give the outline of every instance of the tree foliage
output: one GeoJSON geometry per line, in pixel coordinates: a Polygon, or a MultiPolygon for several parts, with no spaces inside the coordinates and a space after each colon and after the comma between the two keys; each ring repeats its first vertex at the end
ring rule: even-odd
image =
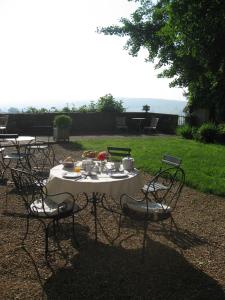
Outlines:
{"type": "Polygon", "coordinates": [[[90,101],[90,103],[82,106],[78,108],[76,108],[74,104],[69,105],[68,102],[66,106],[61,109],[57,109],[56,107],[51,107],[49,110],[45,108],[41,108],[39,109],[32,106],[28,107],[25,112],[28,113],[33,113],[37,114],[38,113],[59,112],[65,113],[80,112],[122,112],[126,110],[123,106],[123,102],[120,100],[116,100],[111,94],[107,94],[101,97],[100,97],[96,103],[94,101],[90,101]]]}
{"type": "Polygon", "coordinates": [[[96,108],[97,106],[97,111],[102,112],[121,112],[125,111],[125,109],[121,100],[115,100],[115,99],[111,94],[107,94],[104,96],[100,97],[97,103],[96,108]]]}
{"type": "Polygon", "coordinates": [[[150,110],[150,106],[146,104],[144,106],[143,104],[142,110],[146,112],[147,114],[150,110]]]}
{"type": "Polygon", "coordinates": [[[158,77],[167,77],[172,79],[170,86],[175,86],[185,88],[190,110],[194,108],[200,107],[209,109],[212,119],[216,119],[221,120],[225,118],[225,43],[225,0],[219,0],[210,1],[206,0],[158,0],[155,5],[149,0],[133,0],[138,3],[138,7],[131,16],[130,20],[122,17],[120,26],[109,26],[97,30],[101,33],[112,35],[125,36],[129,37],[125,46],[131,55],[136,56],[142,47],[146,48],[148,52],[147,60],[155,62],[155,67],[162,70],[158,77]]]}

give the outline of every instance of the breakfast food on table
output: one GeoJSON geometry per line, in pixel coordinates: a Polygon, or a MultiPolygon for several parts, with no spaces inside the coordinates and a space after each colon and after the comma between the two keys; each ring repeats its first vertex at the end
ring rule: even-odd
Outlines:
{"type": "Polygon", "coordinates": [[[70,156],[66,157],[62,162],[62,163],[64,166],[65,167],[73,167],[74,166],[74,162],[75,162],[73,158],[70,156]]]}
{"type": "Polygon", "coordinates": [[[88,151],[84,151],[82,155],[82,157],[89,158],[96,158],[98,154],[98,152],[97,151],[87,150],[88,151]]]}
{"type": "Polygon", "coordinates": [[[106,159],[107,157],[107,152],[106,151],[102,151],[98,153],[97,158],[97,159],[102,161],[106,159]]]}
{"type": "Polygon", "coordinates": [[[65,158],[63,162],[65,162],[68,163],[66,162],[71,163],[75,161],[70,157],[72,156],[67,156],[69,157],[65,158]]]}

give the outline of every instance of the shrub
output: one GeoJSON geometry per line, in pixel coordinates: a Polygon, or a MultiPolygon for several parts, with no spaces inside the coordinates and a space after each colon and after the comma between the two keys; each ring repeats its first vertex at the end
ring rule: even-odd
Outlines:
{"type": "Polygon", "coordinates": [[[199,141],[207,143],[213,143],[216,139],[218,134],[218,130],[215,124],[213,123],[205,123],[201,125],[197,132],[197,137],[196,137],[199,141]]]}
{"type": "Polygon", "coordinates": [[[217,141],[222,144],[225,144],[225,124],[223,123],[224,124],[219,124],[218,126],[217,141]]]}
{"type": "Polygon", "coordinates": [[[70,116],[63,114],[61,115],[57,115],[54,119],[54,123],[53,121],[54,126],[62,129],[70,128],[72,124],[72,118],[70,116]]]}
{"type": "Polygon", "coordinates": [[[193,134],[192,127],[189,125],[183,125],[185,126],[178,127],[176,133],[177,131],[177,134],[182,136],[182,137],[187,139],[191,139],[193,138],[193,134]]]}

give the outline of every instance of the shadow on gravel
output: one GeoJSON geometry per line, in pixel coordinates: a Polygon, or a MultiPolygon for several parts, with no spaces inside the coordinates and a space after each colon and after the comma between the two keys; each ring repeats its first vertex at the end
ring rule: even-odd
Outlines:
{"type": "Polygon", "coordinates": [[[136,249],[125,249],[117,246],[108,245],[88,239],[80,250],[79,254],[72,259],[72,266],[59,269],[48,279],[44,285],[44,289],[47,299],[168,299],[224,299],[225,295],[222,289],[215,280],[200,270],[197,269],[175,250],[156,241],[149,240],[148,250],[146,254],[146,259],[143,265],[140,261],[140,251],[136,249]]]}

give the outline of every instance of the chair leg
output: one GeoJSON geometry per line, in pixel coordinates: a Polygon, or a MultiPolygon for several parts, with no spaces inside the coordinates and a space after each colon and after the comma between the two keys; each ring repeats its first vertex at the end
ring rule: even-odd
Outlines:
{"type": "Polygon", "coordinates": [[[118,236],[120,234],[121,230],[122,216],[120,213],[119,217],[118,230],[118,236]]]}
{"type": "Polygon", "coordinates": [[[93,211],[94,215],[95,231],[95,239],[96,243],[98,239],[98,234],[97,229],[98,231],[97,224],[97,200],[96,195],[93,195],[93,211]]]}
{"type": "Polygon", "coordinates": [[[23,244],[26,239],[28,234],[29,228],[29,215],[27,215],[26,220],[26,231],[24,236],[22,240],[22,242],[23,244]]]}
{"type": "Polygon", "coordinates": [[[49,230],[48,226],[49,224],[46,226],[45,224],[45,260],[47,260],[48,248],[48,240],[49,230]]]}
{"type": "Polygon", "coordinates": [[[72,215],[72,226],[73,234],[73,238],[78,248],[80,246],[75,234],[75,217],[73,213],[72,215]]]}
{"type": "Polygon", "coordinates": [[[141,258],[141,262],[143,263],[145,259],[146,245],[147,232],[148,228],[148,222],[147,219],[144,223],[144,228],[143,241],[142,254],[141,258]]]}
{"type": "Polygon", "coordinates": [[[55,238],[56,236],[56,224],[55,223],[56,221],[54,219],[53,224],[53,234],[55,238]]]}

